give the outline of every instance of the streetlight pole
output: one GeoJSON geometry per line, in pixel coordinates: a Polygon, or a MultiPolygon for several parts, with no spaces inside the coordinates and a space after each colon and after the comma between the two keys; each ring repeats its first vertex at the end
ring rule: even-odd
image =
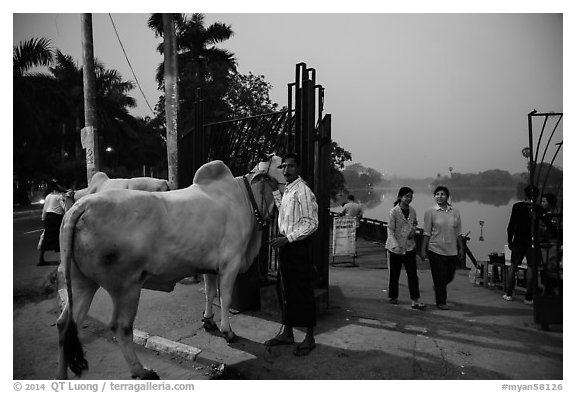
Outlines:
{"type": "Polygon", "coordinates": [[[85,121],[85,125],[81,132],[81,138],[82,146],[86,151],[86,158],[87,180],[89,184],[92,177],[96,172],[100,170],[100,162],[98,138],[97,127],[95,79],[94,62],[92,24],[92,15],[88,13],[81,14],[82,42],[83,70],[84,111],[85,121]]]}

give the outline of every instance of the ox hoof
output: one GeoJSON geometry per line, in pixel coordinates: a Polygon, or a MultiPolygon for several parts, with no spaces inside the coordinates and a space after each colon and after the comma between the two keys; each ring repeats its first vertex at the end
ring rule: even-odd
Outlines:
{"type": "Polygon", "coordinates": [[[230,332],[224,332],[223,335],[227,343],[232,343],[236,340],[238,336],[232,331],[228,331],[230,332]]]}
{"type": "Polygon", "coordinates": [[[218,330],[218,326],[217,325],[214,321],[213,316],[209,318],[203,317],[202,320],[203,324],[203,328],[207,331],[214,331],[218,330]]]}
{"type": "Polygon", "coordinates": [[[149,369],[145,369],[144,373],[141,375],[134,375],[133,374],[132,379],[145,380],[159,380],[160,378],[157,373],[153,370],[149,369]]]}

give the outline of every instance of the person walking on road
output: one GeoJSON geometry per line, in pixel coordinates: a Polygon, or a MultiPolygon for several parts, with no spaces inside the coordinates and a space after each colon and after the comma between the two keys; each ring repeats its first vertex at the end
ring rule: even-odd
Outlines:
{"type": "Polygon", "coordinates": [[[448,310],[447,299],[447,286],[454,278],[456,267],[459,260],[464,258],[464,246],[461,231],[461,219],[459,211],[448,202],[450,193],[446,186],[437,186],[434,191],[436,205],[425,212],[424,217],[424,235],[422,243],[421,256],[424,260],[428,256],[434,285],[435,297],[437,307],[442,310],[448,310]]]}
{"type": "Polygon", "coordinates": [[[38,266],[52,265],[55,263],[47,263],[44,258],[45,251],[52,250],[58,252],[60,251],[59,242],[59,238],[60,226],[62,222],[64,213],[64,203],[62,191],[66,191],[62,187],[58,185],[56,180],[52,179],[48,184],[47,193],[45,197],[42,214],[41,218],[43,222],[44,228],[38,247],[40,252],[38,266]]]}
{"type": "Polygon", "coordinates": [[[401,187],[398,193],[394,206],[390,211],[387,232],[386,248],[388,252],[389,268],[389,286],[388,290],[389,302],[392,304],[398,304],[399,284],[399,278],[403,264],[407,275],[410,297],[412,301],[412,308],[422,310],[427,306],[419,301],[420,296],[418,275],[417,274],[415,233],[418,223],[415,210],[409,205],[412,201],[414,191],[408,187],[401,187]]]}
{"type": "Polygon", "coordinates": [[[277,336],[265,342],[266,346],[289,345],[294,343],[293,327],[303,327],[307,329],[303,342],[297,345],[293,355],[300,356],[308,355],[315,347],[314,328],[316,324],[316,314],[313,282],[314,278],[314,266],[309,254],[310,244],[310,237],[318,227],[318,207],[315,196],[299,174],[301,162],[299,156],[293,153],[289,153],[284,157],[282,165],[284,174],[287,184],[283,196],[278,190],[274,191],[275,201],[279,210],[278,223],[280,235],[271,240],[271,245],[279,249],[279,270],[277,284],[278,295],[282,306],[282,330],[277,336]]]}

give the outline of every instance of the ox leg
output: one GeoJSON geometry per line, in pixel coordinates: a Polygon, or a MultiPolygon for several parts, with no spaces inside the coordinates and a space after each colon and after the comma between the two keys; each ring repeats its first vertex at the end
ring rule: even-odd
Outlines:
{"type": "Polygon", "coordinates": [[[124,358],[128,365],[133,379],[159,379],[159,376],[152,370],[144,368],[137,356],[134,348],[133,337],[133,325],[138,307],[141,288],[135,284],[132,288],[123,290],[112,296],[114,307],[113,315],[110,327],[118,342],[124,358]]]}
{"type": "MultiPolygon", "coordinates": [[[[220,331],[228,343],[233,342],[236,337],[230,326],[229,317],[229,310],[231,303],[235,280],[239,271],[236,268],[235,270],[224,272],[220,277],[220,291],[221,313],[220,331]]],[[[239,263],[231,263],[231,265],[239,266],[239,263]]]]}
{"type": "Polygon", "coordinates": [[[217,275],[211,274],[204,274],[205,290],[205,295],[206,301],[205,308],[202,319],[204,329],[207,331],[214,331],[218,329],[218,327],[214,321],[213,301],[216,296],[217,292],[217,275]]]}
{"type": "Polygon", "coordinates": [[[65,352],[64,348],[65,336],[65,330],[68,317],[69,308],[67,302],[63,308],[61,313],[57,321],[57,326],[59,337],[58,360],[58,365],[55,379],[64,380],[68,379],[68,365],[65,359],[65,352]]]}
{"type": "Polygon", "coordinates": [[[74,307],[73,314],[78,325],[80,326],[83,322],[88,312],[96,292],[99,287],[96,283],[90,282],[84,282],[80,285],[76,285],[77,280],[73,282],[72,292],[74,301],[73,302],[74,307]]]}

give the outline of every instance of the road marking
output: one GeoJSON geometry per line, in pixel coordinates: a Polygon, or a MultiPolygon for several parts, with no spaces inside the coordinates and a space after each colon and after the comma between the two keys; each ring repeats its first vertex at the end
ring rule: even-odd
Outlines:
{"type": "Polygon", "coordinates": [[[35,230],[26,232],[23,233],[26,235],[42,231],[45,229],[39,229],[35,230]]]}

